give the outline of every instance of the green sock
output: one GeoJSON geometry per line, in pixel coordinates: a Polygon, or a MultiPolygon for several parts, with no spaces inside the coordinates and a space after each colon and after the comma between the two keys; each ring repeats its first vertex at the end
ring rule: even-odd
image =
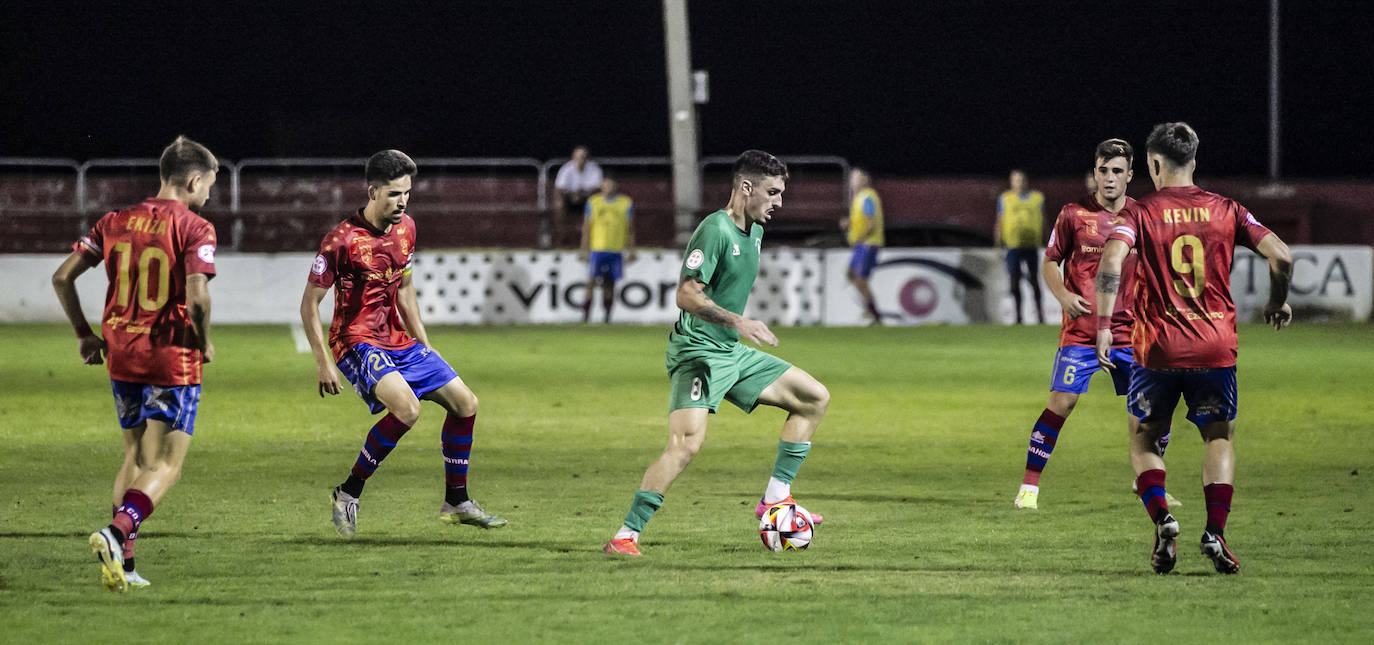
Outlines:
{"type": "Polygon", "coordinates": [[[772,477],[786,484],[791,484],[808,453],[811,446],[811,442],[792,442],[780,440],[778,446],[778,452],[772,473],[772,477]]]}
{"type": "Polygon", "coordinates": [[[664,498],[661,494],[645,490],[637,490],[634,495],[633,501],[624,521],[624,525],[637,532],[642,532],[645,525],[661,506],[664,498]]]}

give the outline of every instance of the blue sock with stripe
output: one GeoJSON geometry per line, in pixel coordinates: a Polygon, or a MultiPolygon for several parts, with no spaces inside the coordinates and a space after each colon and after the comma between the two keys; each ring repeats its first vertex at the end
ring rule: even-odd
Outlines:
{"type": "Polygon", "coordinates": [[[446,494],[446,503],[453,506],[463,503],[469,499],[466,489],[475,422],[475,415],[466,417],[458,417],[450,413],[446,418],[441,431],[441,441],[445,472],[446,494]]]}
{"type": "MultiPolygon", "coordinates": [[[[402,423],[394,414],[388,414],[376,423],[369,432],[351,472],[350,483],[355,479],[362,482],[369,478],[394,448],[399,440],[411,427],[402,423]]],[[[346,488],[343,491],[356,497],[362,493],[359,485],[356,494],[346,488]]]]}
{"type": "Polygon", "coordinates": [[[1065,419],[1046,408],[1034,424],[1029,443],[1023,484],[1038,486],[1041,474],[1047,463],[1057,442],[1059,434],[1065,419]]]}

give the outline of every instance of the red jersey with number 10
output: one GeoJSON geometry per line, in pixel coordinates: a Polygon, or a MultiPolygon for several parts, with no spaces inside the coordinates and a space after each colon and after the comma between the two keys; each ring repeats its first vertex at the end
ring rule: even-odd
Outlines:
{"type": "Polygon", "coordinates": [[[201,384],[202,369],[199,343],[193,336],[186,305],[186,277],[192,274],[214,275],[215,233],[213,226],[179,201],[151,198],[139,204],[101,217],[90,232],[73,245],[73,249],[95,265],[104,260],[109,281],[102,321],[102,335],[107,344],[107,367],[112,379],[151,385],[174,386],[201,384]]]}
{"type": "MultiPolygon", "coordinates": [[[[1103,249],[1109,234],[1118,222],[1118,214],[1104,209],[1091,194],[1078,201],[1067,204],[1061,209],[1052,232],[1045,257],[1049,260],[1063,263],[1064,286],[1067,290],[1086,299],[1092,308],[1096,306],[1095,280],[1103,249]]],[[[1119,296],[1110,320],[1114,347],[1130,346],[1133,323],[1133,291],[1137,253],[1133,249],[1123,263],[1119,296]]],[[[1076,346],[1093,347],[1097,341],[1096,315],[1089,314],[1072,319],[1065,312],[1061,328],[1060,346],[1076,346]]],[[[1135,203],[1133,199],[1126,197],[1125,208],[1135,203]]]]}
{"type": "Polygon", "coordinates": [[[1272,232],[1261,224],[1238,202],[1193,186],[1165,188],[1143,198],[1121,212],[1122,220],[1113,230],[1109,239],[1119,240],[1139,250],[1135,306],[1134,354],[1138,363],[1150,369],[1226,368],[1235,365],[1237,352],[1236,314],[1229,281],[1236,244],[1253,249],[1272,232]]]}
{"type": "Polygon", "coordinates": [[[384,232],[373,227],[360,211],[340,224],[326,236],[311,269],[308,283],[324,288],[335,287],[335,305],[329,340],[336,361],[354,344],[364,342],[382,349],[397,350],[410,348],[416,341],[405,332],[396,305],[399,288],[404,274],[410,270],[416,238],[414,222],[408,215],[403,215],[401,221],[384,232]]]}

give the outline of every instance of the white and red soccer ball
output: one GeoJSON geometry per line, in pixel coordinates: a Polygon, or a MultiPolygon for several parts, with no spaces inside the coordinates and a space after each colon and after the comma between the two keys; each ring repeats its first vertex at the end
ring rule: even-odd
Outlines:
{"type": "Polygon", "coordinates": [[[768,507],[760,519],[759,532],[763,544],[772,551],[803,550],[810,546],[815,528],[810,514],[802,507],[792,502],[783,502],[768,507]]]}

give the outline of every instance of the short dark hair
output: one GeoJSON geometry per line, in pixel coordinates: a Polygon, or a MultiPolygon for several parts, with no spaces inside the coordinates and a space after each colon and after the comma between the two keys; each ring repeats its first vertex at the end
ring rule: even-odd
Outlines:
{"type": "Polygon", "coordinates": [[[418,173],[417,165],[409,156],[399,150],[391,149],[378,152],[371,156],[366,163],[365,176],[367,183],[374,186],[380,186],[403,176],[414,176],[418,173]]]}
{"type": "Polygon", "coordinates": [[[747,150],[739,156],[733,166],[732,176],[736,181],[743,176],[781,177],[786,180],[789,176],[787,165],[770,153],[759,150],[747,150]]]}
{"type": "Polygon", "coordinates": [[[1176,122],[1156,124],[1148,137],[1146,144],[1148,153],[1161,155],[1177,165],[1182,166],[1194,160],[1200,140],[1194,129],[1186,123],[1176,122]]]}
{"type": "Polygon", "coordinates": [[[1117,138],[1113,138],[1100,142],[1095,149],[1094,167],[1098,159],[1108,161],[1114,158],[1121,157],[1126,159],[1128,167],[1133,164],[1133,148],[1127,141],[1117,138]]]}
{"type": "Polygon", "coordinates": [[[160,178],[165,181],[179,177],[184,177],[194,172],[202,173],[219,170],[219,164],[217,160],[207,147],[182,135],[180,135],[163,150],[159,162],[160,178]]]}

